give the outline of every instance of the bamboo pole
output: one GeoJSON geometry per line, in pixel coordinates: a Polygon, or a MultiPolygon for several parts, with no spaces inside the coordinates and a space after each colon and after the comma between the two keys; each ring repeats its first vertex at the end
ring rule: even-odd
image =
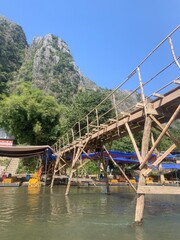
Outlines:
{"type": "Polygon", "coordinates": [[[117,128],[118,136],[120,135],[119,127],[118,126],[118,112],[116,104],[115,94],[113,93],[112,95],[113,105],[115,112],[116,119],[117,123],[116,121],[117,128]]]}
{"type": "Polygon", "coordinates": [[[106,182],[106,186],[107,194],[110,194],[109,181],[108,180],[107,167],[105,166],[104,153],[102,146],[101,149],[101,156],[100,160],[103,165],[104,174],[106,182]]]}
{"type": "Polygon", "coordinates": [[[173,45],[171,37],[168,37],[171,49],[172,54],[175,62],[179,69],[180,69],[180,65],[175,54],[173,45]]]}
{"type": "Polygon", "coordinates": [[[69,194],[71,182],[72,180],[73,174],[76,170],[75,171],[74,167],[81,154],[83,150],[86,146],[90,138],[88,137],[84,143],[83,142],[82,140],[78,143],[81,143],[82,142],[83,147],[81,147],[77,145],[78,146],[77,153],[74,148],[74,153],[75,157],[74,155],[71,168],[71,172],[69,177],[68,182],[66,189],[65,195],[67,196],[69,194]]]}
{"type": "Polygon", "coordinates": [[[56,160],[56,162],[54,168],[53,174],[51,182],[50,188],[53,188],[54,181],[56,170],[57,167],[60,160],[60,156],[58,156],[56,160]]]}
{"type": "Polygon", "coordinates": [[[99,122],[98,109],[96,107],[96,118],[97,126],[99,126],[99,122]]]}
{"type": "MultiPolygon", "coordinates": [[[[164,174],[163,173],[162,164],[160,164],[162,163],[158,164],[158,169],[160,176],[160,180],[161,184],[164,184],[165,180],[164,174]]],[[[151,140],[153,146],[155,142],[154,139],[153,133],[151,133],[151,140]]],[[[155,152],[157,156],[158,159],[160,156],[160,152],[155,148],[155,152]]]]}
{"type": "Polygon", "coordinates": [[[149,168],[145,171],[143,175],[146,176],[152,171],[154,167],[161,163],[164,158],[171,152],[176,148],[176,145],[174,144],[164,152],[152,165],[151,168],[149,168]]]}
{"type": "Polygon", "coordinates": [[[73,143],[75,139],[74,135],[74,131],[73,128],[71,128],[72,138],[73,143]]]}
{"type": "MultiPolygon", "coordinates": [[[[150,139],[151,128],[152,122],[151,118],[148,116],[146,116],[145,122],[143,135],[142,142],[142,150],[141,148],[142,155],[142,159],[144,160],[146,155],[148,151],[150,139]]],[[[137,194],[137,198],[135,214],[135,223],[138,224],[142,224],[143,216],[144,206],[145,194],[137,194]]],[[[144,165],[142,169],[141,169],[139,178],[138,187],[139,189],[139,186],[144,186],[145,184],[145,178],[143,174],[145,170],[145,169],[144,165]]]]}
{"type": "Polygon", "coordinates": [[[89,121],[88,114],[86,119],[87,125],[87,132],[89,135],[89,121]]]}
{"type": "Polygon", "coordinates": [[[138,148],[135,140],[131,130],[128,123],[126,121],[125,125],[131,140],[136,153],[138,158],[139,162],[142,163],[142,157],[141,156],[138,148]]]}
{"type": "Polygon", "coordinates": [[[148,160],[151,155],[156,147],[159,143],[162,138],[165,134],[172,123],[175,119],[180,110],[180,105],[179,105],[168,122],[163,130],[157,139],[154,144],[151,148],[149,152],[148,152],[141,165],[140,164],[140,169],[142,169],[144,167],[148,160]]]}
{"type": "Polygon", "coordinates": [[[146,102],[146,100],[144,92],[143,84],[141,76],[140,69],[138,66],[137,69],[139,81],[141,92],[141,96],[143,104],[145,116],[147,115],[146,102]]]}
{"type": "Polygon", "coordinates": [[[78,122],[79,135],[79,137],[81,137],[81,133],[80,122],[78,122]]]}
{"type": "Polygon", "coordinates": [[[134,186],[130,181],[126,174],[125,173],[122,169],[114,160],[105,146],[103,146],[103,147],[107,153],[110,159],[113,163],[120,171],[125,178],[128,182],[134,191],[136,192],[136,188],[134,186]]]}
{"type": "MultiPolygon", "coordinates": [[[[176,145],[176,146],[180,148],[180,141],[173,136],[172,137],[172,133],[171,135],[170,133],[167,129],[167,132],[165,133],[176,145]]],[[[164,128],[160,122],[152,115],[150,115],[151,119],[159,126],[162,131],[164,128]]],[[[156,129],[159,131],[160,131],[157,127],[156,129]]]]}

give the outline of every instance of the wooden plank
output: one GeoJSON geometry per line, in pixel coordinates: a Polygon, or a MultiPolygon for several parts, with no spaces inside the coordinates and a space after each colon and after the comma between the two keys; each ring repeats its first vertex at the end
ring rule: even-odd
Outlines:
{"type": "Polygon", "coordinates": [[[180,194],[180,187],[174,186],[138,186],[137,193],[140,194],[167,194],[171,195],[180,194]]]}
{"type": "Polygon", "coordinates": [[[180,85],[180,80],[174,80],[174,83],[180,85]]]}
{"type": "Polygon", "coordinates": [[[164,95],[160,94],[155,92],[156,93],[151,94],[154,96],[160,98],[164,98],[164,95]]]}

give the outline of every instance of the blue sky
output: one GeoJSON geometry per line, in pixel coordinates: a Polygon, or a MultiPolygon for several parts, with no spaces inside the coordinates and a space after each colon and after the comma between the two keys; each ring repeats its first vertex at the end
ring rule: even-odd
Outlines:
{"type": "Polygon", "coordinates": [[[84,75],[100,86],[106,88],[113,88],[117,86],[161,40],[169,34],[180,22],[180,0],[50,0],[0,0],[0,14],[21,25],[27,37],[28,44],[36,36],[43,36],[49,33],[52,33],[63,39],[68,45],[76,63],[84,75]]]}

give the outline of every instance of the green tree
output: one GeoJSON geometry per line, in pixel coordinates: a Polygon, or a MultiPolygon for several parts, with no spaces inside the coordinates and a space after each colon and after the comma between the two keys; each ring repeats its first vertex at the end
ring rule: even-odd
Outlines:
{"type": "Polygon", "coordinates": [[[56,101],[53,97],[45,95],[44,92],[35,88],[29,83],[21,83],[17,88],[15,92],[8,97],[4,97],[0,104],[0,126],[2,127],[16,138],[17,142],[21,144],[33,144],[31,145],[40,144],[50,144],[55,141],[58,135],[59,135],[60,121],[59,122],[61,111],[63,108],[62,106],[58,105],[56,101]]]}
{"type": "MultiPolygon", "coordinates": [[[[96,119],[96,111],[94,108],[100,103],[104,100],[107,95],[108,92],[106,91],[99,90],[95,91],[91,90],[89,90],[85,92],[80,92],[76,95],[72,105],[71,106],[69,110],[69,126],[73,126],[74,124],[80,120],[81,120],[81,129],[87,125],[87,121],[85,118],[82,120],[83,116],[84,117],[90,112],[92,112],[88,115],[88,119],[89,123],[93,123],[95,125],[97,124],[96,119]]],[[[98,110],[99,124],[103,123],[112,116],[112,112],[108,112],[108,110],[112,108],[112,104],[110,99],[108,99],[100,105],[97,109],[98,110]]],[[[78,131],[78,127],[77,125],[77,129],[78,131]]]]}

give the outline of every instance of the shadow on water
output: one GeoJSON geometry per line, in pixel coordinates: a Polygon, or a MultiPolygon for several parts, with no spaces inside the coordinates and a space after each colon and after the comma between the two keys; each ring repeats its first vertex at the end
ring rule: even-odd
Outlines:
{"type": "Polygon", "coordinates": [[[141,240],[164,239],[162,240],[174,239],[179,236],[180,232],[179,228],[180,216],[179,210],[180,208],[180,196],[147,196],[145,206],[144,223],[141,227],[134,224],[134,215],[136,199],[136,195],[127,187],[112,187],[110,196],[106,194],[105,187],[92,187],[80,188],[72,187],[69,196],[64,196],[65,190],[64,186],[55,186],[52,191],[49,187],[44,187],[39,189],[17,188],[4,188],[0,189],[0,197],[1,201],[0,210],[0,232],[2,240],[36,239],[51,240],[61,239],[62,240],[71,240],[108,239],[141,240]]]}

